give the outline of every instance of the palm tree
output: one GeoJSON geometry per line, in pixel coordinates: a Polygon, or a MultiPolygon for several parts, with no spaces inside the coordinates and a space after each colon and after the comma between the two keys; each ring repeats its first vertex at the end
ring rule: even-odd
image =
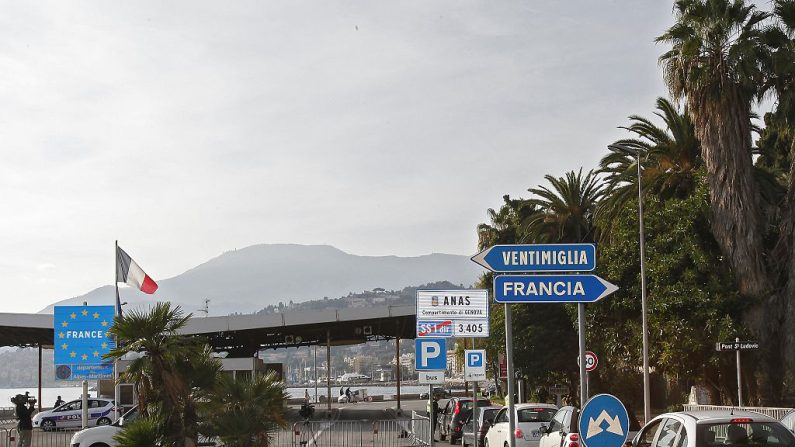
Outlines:
{"type": "Polygon", "coordinates": [[[235,380],[227,375],[222,376],[218,386],[210,396],[206,411],[208,418],[202,429],[204,434],[211,437],[219,437],[227,447],[253,447],[258,446],[267,447],[270,443],[270,436],[277,428],[286,427],[285,402],[288,397],[283,383],[275,373],[269,373],[235,380]]]}
{"type": "Polygon", "coordinates": [[[521,241],[554,243],[561,242],[583,242],[594,241],[596,237],[594,221],[594,214],[599,200],[602,195],[602,187],[593,171],[589,171],[583,178],[582,169],[577,173],[571,171],[566,173],[564,177],[557,178],[546,174],[545,179],[549,182],[550,187],[540,185],[528,190],[536,197],[530,198],[529,203],[537,208],[539,212],[530,214],[523,222],[524,232],[521,241]]]}
{"type": "MultiPolygon", "coordinates": [[[[647,118],[636,115],[629,116],[631,124],[623,128],[635,134],[635,138],[623,139],[614,143],[638,150],[643,154],[641,158],[644,194],[653,193],[663,199],[688,197],[696,188],[696,172],[701,165],[700,148],[690,117],[686,112],[680,113],[674,104],[664,98],[658,98],[656,102],[657,111],[655,115],[662,119],[665,127],[660,127],[647,118]]],[[[599,206],[599,214],[609,224],[627,202],[636,199],[638,191],[636,157],[620,152],[612,152],[601,159],[599,172],[605,175],[606,187],[604,197],[599,206]]]]}
{"type": "Polygon", "coordinates": [[[497,212],[491,208],[487,210],[490,223],[482,223],[478,225],[477,230],[479,239],[478,246],[482,250],[496,244],[515,244],[521,239],[520,230],[521,223],[531,215],[537,212],[536,208],[525,199],[511,199],[509,195],[505,195],[503,198],[504,203],[497,212]]]}
{"type": "Polygon", "coordinates": [[[119,379],[137,385],[139,400],[139,410],[143,416],[150,416],[151,403],[162,410],[165,437],[180,445],[197,441],[197,435],[194,399],[192,395],[196,379],[191,379],[192,374],[201,381],[209,380],[214,383],[215,378],[207,378],[218,373],[219,367],[209,357],[204,341],[197,337],[188,337],[178,334],[191,316],[184,314],[179,307],[172,308],[169,302],[157,304],[147,311],[132,310],[117,318],[109,332],[117,341],[117,347],[108,353],[107,358],[118,359],[128,355],[135,357],[119,379]],[[208,374],[203,366],[213,367],[208,374]]]}
{"type": "Polygon", "coordinates": [[[762,24],[769,16],[742,0],[678,0],[675,5],[677,22],[655,40],[672,45],[660,58],[665,80],[674,99],[684,99],[702,147],[702,154],[707,169],[713,217],[711,223],[714,236],[735,272],[740,292],[746,295],[761,296],[768,288],[768,279],[762,256],[763,242],[760,220],[759,195],[753,176],[751,152],[751,105],[759,93],[764,71],[762,66],[766,53],[762,40],[762,24]]]}

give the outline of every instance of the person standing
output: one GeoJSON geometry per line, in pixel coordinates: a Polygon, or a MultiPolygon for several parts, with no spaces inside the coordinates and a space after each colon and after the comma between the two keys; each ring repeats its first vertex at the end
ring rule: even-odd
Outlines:
{"type": "Polygon", "coordinates": [[[15,411],[18,422],[17,426],[18,434],[18,442],[17,447],[30,447],[31,445],[33,425],[31,417],[34,411],[34,402],[21,395],[18,395],[15,401],[15,411]]]}
{"type": "Polygon", "coordinates": [[[309,389],[305,389],[304,403],[309,404],[311,400],[310,397],[308,390],[309,389]]]}
{"type": "Polygon", "coordinates": [[[61,396],[57,396],[57,399],[55,403],[53,408],[56,408],[64,404],[65,403],[62,399],[61,396]]]}

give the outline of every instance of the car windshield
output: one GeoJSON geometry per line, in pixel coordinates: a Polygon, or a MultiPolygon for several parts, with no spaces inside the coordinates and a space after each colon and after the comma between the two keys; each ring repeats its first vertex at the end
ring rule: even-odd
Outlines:
{"type": "MultiPolygon", "coordinates": [[[[467,401],[462,400],[460,403],[461,407],[461,409],[465,411],[469,411],[472,409],[473,405],[473,401],[471,400],[465,400],[467,401]]],[[[488,400],[478,400],[478,407],[490,406],[491,404],[492,403],[488,400]]]]}
{"type": "Polygon", "coordinates": [[[517,418],[518,422],[550,422],[557,410],[553,408],[535,408],[532,407],[528,408],[517,409],[517,418]]]}
{"type": "Polygon", "coordinates": [[[128,425],[136,419],[137,419],[138,415],[137,407],[130,410],[117,420],[113,425],[118,426],[123,426],[128,425]]]}
{"type": "Polygon", "coordinates": [[[795,447],[795,436],[779,423],[753,422],[733,422],[731,423],[709,424],[698,425],[697,432],[697,445],[708,447],[719,445],[723,446],[764,447],[795,447]]]}

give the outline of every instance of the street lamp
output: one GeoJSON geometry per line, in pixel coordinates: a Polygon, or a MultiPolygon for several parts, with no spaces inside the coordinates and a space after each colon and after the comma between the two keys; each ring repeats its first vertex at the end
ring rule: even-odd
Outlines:
{"type": "Polygon", "coordinates": [[[613,144],[608,146],[608,149],[614,152],[630,155],[635,157],[637,166],[637,171],[639,218],[640,271],[641,275],[642,323],[643,390],[644,408],[644,419],[645,423],[649,423],[651,410],[650,405],[650,385],[648,351],[647,297],[646,292],[645,265],[645,245],[643,211],[643,202],[641,170],[640,155],[643,149],[622,144],[613,144]]]}

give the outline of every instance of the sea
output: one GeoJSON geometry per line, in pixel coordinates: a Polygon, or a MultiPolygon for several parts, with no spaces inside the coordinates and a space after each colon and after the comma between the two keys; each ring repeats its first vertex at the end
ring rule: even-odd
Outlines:
{"type": "MultiPolygon", "coordinates": [[[[81,398],[82,392],[82,386],[75,386],[71,387],[43,387],[41,397],[42,407],[47,408],[52,407],[59,395],[65,401],[75,400],[81,398]]],[[[10,407],[14,405],[9,400],[16,395],[28,393],[38,399],[38,390],[36,386],[26,388],[0,388],[0,407],[10,407]]],[[[387,399],[392,399],[397,391],[395,386],[372,386],[344,385],[345,389],[350,387],[351,391],[364,390],[368,396],[383,396],[387,399]]],[[[291,398],[303,398],[307,389],[310,396],[315,401],[315,389],[313,385],[304,387],[288,387],[287,392],[291,398]]],[[[420,385],[405,385],[400,387],[402,396],[415,393],[418,395],[428,390],[428,386],[420,385]]],[[[328,393],[325,384],[317,387],[318,399],[328,393]]],[[[340,387],[332,385],[332,397],[336,399],[339,395],[340,387]]],[[[90,397],[96,397],[96,391],[91,384],[88,392],[90,397]]]]}

